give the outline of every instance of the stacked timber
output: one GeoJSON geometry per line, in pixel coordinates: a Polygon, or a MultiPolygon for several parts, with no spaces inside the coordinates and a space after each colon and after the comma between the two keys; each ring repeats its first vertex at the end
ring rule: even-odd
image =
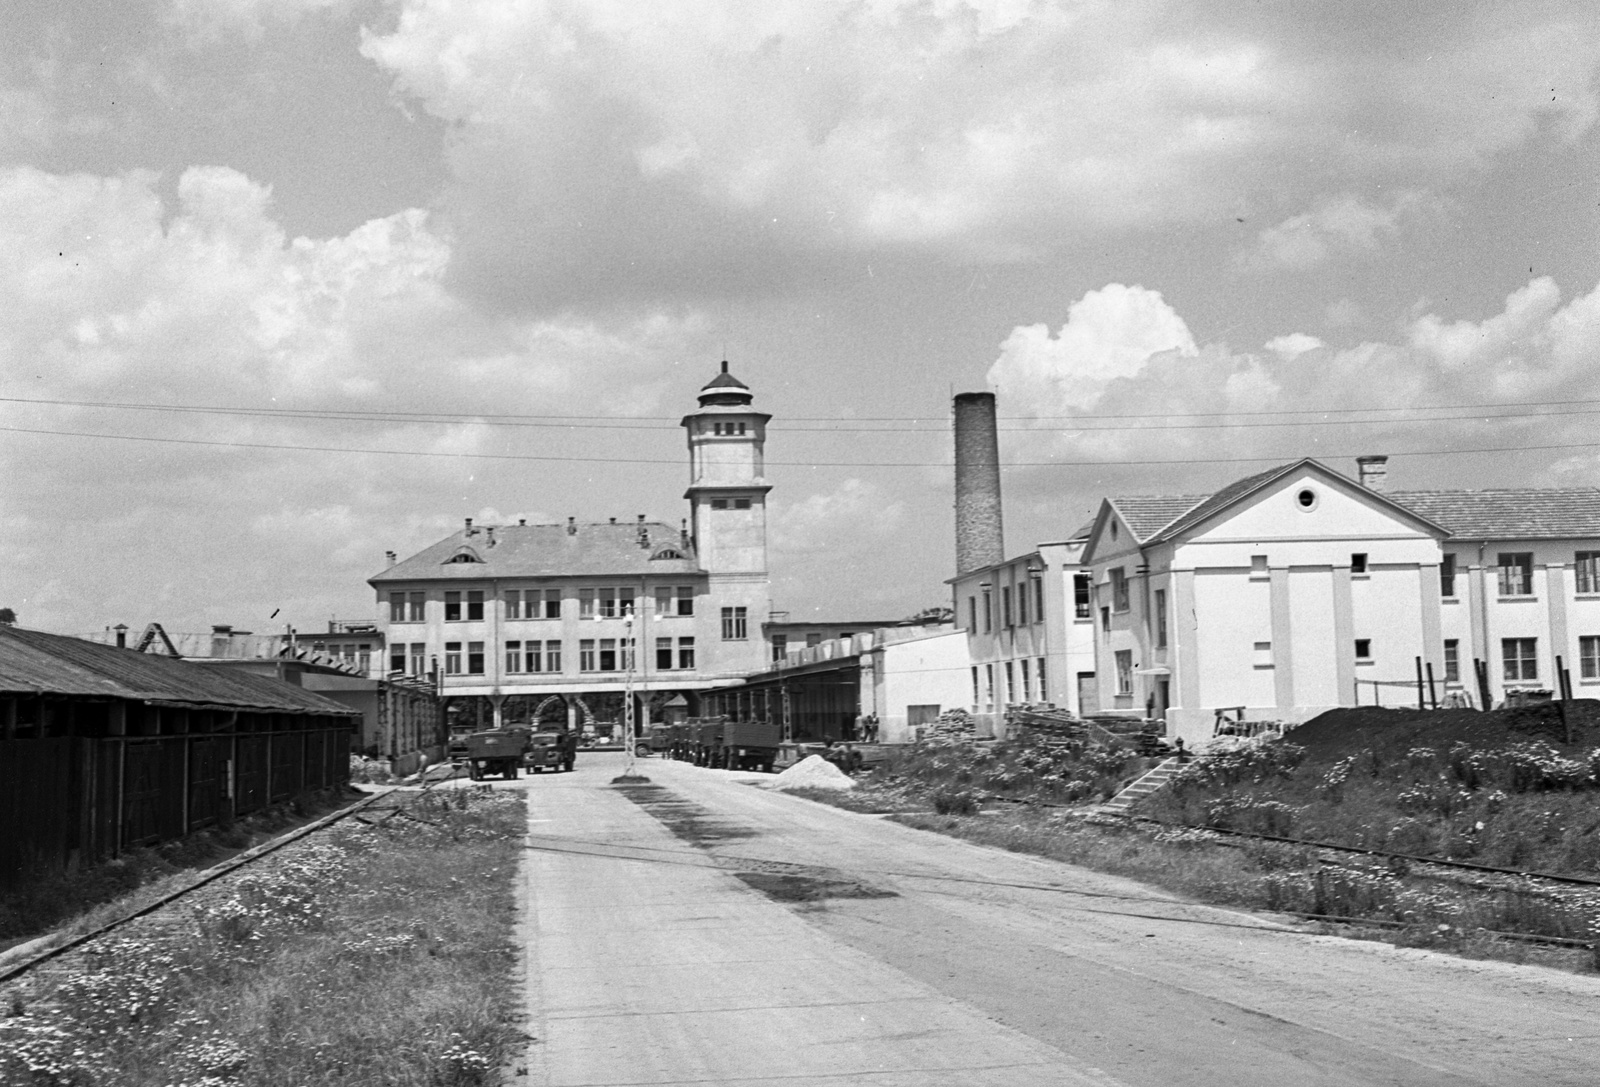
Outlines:
{"type": "Polygon", "coordinates": [[[976,739],[976,723],[970,714],[959,708],[953,708],[942,713],[931,725],[927,726],[923,738],[929,740],[960,741],[970,741],[976,739]]]}
{"type": "Polygon", "coordinates": [[[1007,709],[1005,719],[1009,735],[1028,735],[1059,741],[1081,742],[1088,738],[1085,723],[1066,709],[1045,705],[1015,705],[1007,709]]]}

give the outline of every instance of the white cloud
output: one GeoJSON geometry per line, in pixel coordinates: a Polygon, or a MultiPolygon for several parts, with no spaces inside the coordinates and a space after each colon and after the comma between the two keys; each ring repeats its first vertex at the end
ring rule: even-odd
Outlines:
{"type": "MultiPolygon", "coordinates": [[[[1541,277],[1509,295],[1501,311],[1478,320],[1446,321],[1429,312],[1411,319],[1398,341],[1334,349],[1305,334],[1291,333],[1266,343],[1267,354],[1237,353],[1215,344],[1123,356],[1124,362],[1096,396],[1074,398],[1059,391],[1074,382],[1080,359],[1111,356],[1126,347],[1127,323],[1079,321],[1080,308],[1105,292],[1092,292],[1073,306],[1061,339],[1041,342],[1040,326],[1020,326],[1004,344],[991,375],[1001,375],[1000,414],[1024,419],[1067,415],[1079,420],[1048,420],[1048,427],[1008,438],[1013,458],[1101,461],[1114,476],[1132,470],[1164,479],[1159,488],[1180,493],[1215,485],[1253,469],[1244,459],[1353,455],[1366,449],[1394,452],[1412,482],[1431,478],[1436,485],[1487,486],[1573,479],[1594,455],[1557,450],[1473,460],[1437,457],[1406,459],[1407,451],[1511,448],[1593,441],[1593,423],[1587,415],[1524,415],[1502,405],[1588,399],[1600,359],[1600,287],[1563,305],[1555,282],[1541,277]],[[1347,416],[1344,409],[1403,409],[1465,404],[1440,422],[1394,410],[1347,416]],[[1156,469],[1126,467],[1143,459],[1175,463],[1156,469]]],[[[1180,328],[1181,317],[1147,299],[1147,311],[1180,328]]]]}
{"type": "MultiPolygon", "coordinates": [[[[503,269],[528,252],[563,251],[566,263],[547,275],[576,292],[628,291],[631,275],[655,285],[723,275],[731,283],[785,275],[783,256],[893,248],[1000,261],[1059,251],[1093,231],[1215,221],[1245,205],[1312,205],[1330,173],[1369,187],[1452,179],[1525,140],[1546,120],[1569,139],[1593,123],[1593,59],[1580,42],[1592,15],[1462,20],[1440,28],[1307,15],[1208,11],[1184,17],[1151,2],[1110,6],[903,0],[825,6],[800,0],[549,3],[544,0],[399,0],[393,26],[365,32],[363,52],[395,77],[398,89],[456,126],[451,210],[473,255],[503,269]],[[1317,163],[1273,175],[1271,196],[1262,192],[1262,162],[1317,163]],[[1415,40],[1430,53],[1424,66],[1396,42],[1415,40]]],[[[1393,228],[1410,195],[1379,204],[1353,196],[1333,198],[1265,232],[1263,252],[1302,267],[1341,247],[1369,247],[1393,228]]]]}
{"type": "Polygon", "coordinates": [[[782,566],[784,560],[810,555],[835,557],[864,542],[876,545],[896,532],[905,513],[904,503],[891,498],[879,485],[856,478],[847,478],[830,490],[812,494],[800,500],[780,503],[772,515],[770,534],[774,568],[782,566]]]}
{"type": "Polygon", "coordinates": [[[685,357],[710,357],[698,340],[705,323],[693,313],[648,312],[603,320],[573,317],[532,320],[483,313],[456,298],[448,283],[453,247],[421,210],[403,211],[331,239],[288,238],[272,216],[270,191],[231,169],[202,166],[177,178],[175,205],[164,205],[155,174],[56,175],[33,169],[0,170],[0,395],[23,399],[380,415],[332,422],[287,416],[135,411],[11,402],[0,404],[0,425],[63,435],[9,434],[0,451],[10,516],[0,524],[0,596],[33,601],[63,565],[80,569],[80,596],[53,604],[56,626],[97,626],[109,611],[127,618],[195,618],[212,598],[307,607],[319,618],[332,601],[359,599],[384,550],[422,546],[438,528],[428,511],[482,506],[483,477],[516,478],[541,505],[549,492],[534,464],[463,458],[467,455],[617,456],[605,438],[490,425],[488,414],[564,415],[660,412],[660,385],[685,357]],[[121,540],[140,541],[143,569],[122,571],[104,552],[121,540]],[[477,422],[417,425],[383,412],[466,415],[477,422]],[[422,456],[335,453],[340,449],[407,450],[422,456]],[[133,434],[159,441],[109,441],[93,434],[133,434]],[[243,443],[289,449],[253,449],[185,443],[243,443]]]}
{"type": "Polygon", "coordinates": [[[1046,325],[1018,326],[1001,346],[1001,354],[988,373],[988,381],[1007,402],[1032,405],[1034,414],[1045,416],[1091,407],[1113,381],[1138,375],[1153,354],[1171,351],[1181,356],[1193,356],[1197,348],[1188,327],[1157,291],[1114,283],[1090,292],[1069,307],[1067,321],[1053,338],[1046,325]]]}
{"type": "Polygon", "coordinates": [[[1312,267],[1341,252],[1374,252],[1383,240],[1399,233],[1403,219],[1418,212],[1425,200],[1420,193],[1406,191],[1382,206],[1348,194],[1321,200],[1312,211],[1291,217],[1260,233],[1254,255],[1264,265],[1300,269],[1312,267]]]}

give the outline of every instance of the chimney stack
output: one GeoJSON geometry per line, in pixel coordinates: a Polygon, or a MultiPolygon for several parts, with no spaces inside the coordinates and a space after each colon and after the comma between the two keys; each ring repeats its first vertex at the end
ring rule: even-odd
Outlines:
{"type": "Polygon", "coordinates": [[[387,566],[391,567],[397,564],[397,556],[396,552],[392,550],[385,551],[385,557],[387,566]]]}
{"type": "Polygon", "coordinates": [[[473,527],[473,519],[469,517],[465,519],[465,535],[470,536],[474,534],[473,527]]]}
{"type": "Polygon", "coordinates": [[[954,399],[956,568],[958,576],[979,568],[999,563],[1004,560],[1002,515],[995,396],[991,392],[958,394],[954,399]]]}
{"type": "Polygon", "coordinates": [[[569,516],[567,526],[567,533],[569,536],[573,536],[577,535],[577,528],[575,522],[575,517],[569,516]]]}
{"type": "Polygon", "coordinates": [[[1359,483],[1364,487],[1377,492],[1384,492],[1387,488],[1387,455],[1368,455],[1357,457],[1359,483]]]}
{"type": "Polygon", "coordinates": [[[116,647],[121,648],[126,648],[126,642],[128,626],[120,623],[115,626],[116,636],[116,647]]]}

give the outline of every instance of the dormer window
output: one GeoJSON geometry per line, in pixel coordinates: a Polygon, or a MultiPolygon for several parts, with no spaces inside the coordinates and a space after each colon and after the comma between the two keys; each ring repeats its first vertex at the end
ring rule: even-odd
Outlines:
{"type": "Polygon", "coordinates": [[[484,562],[481,558],[473,549],[466,547],[461,547],[451,557],[445,560],[445,564],[467,564],[484,562]]]}
{"type": "Polygon", "coordinates": [[[683,553],[677,549],[669,547],[660,549],[651,556],[651,561],[660,560],[680,560],[685,557],[683,553]]]}

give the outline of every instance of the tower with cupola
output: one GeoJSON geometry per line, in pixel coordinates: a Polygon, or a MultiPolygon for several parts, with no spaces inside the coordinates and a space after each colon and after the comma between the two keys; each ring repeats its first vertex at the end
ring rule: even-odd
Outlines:
{"type": "Polygon", "coordinates": [[[764,445],[769,415],[753,408],[750,388],[731,374],[725,360],[720,371],[698,394],[699,408],[682,419],[689,450],[690,484],[684,495],[690,505],[690,529],[699,563],[710,575],[710,596],[722,615],[743,623],[725,624],[724,634],[744,630],[750,650],[748,666],[757,668],[763,662],[761,625],[767,618],[770,588],[767,566],[766,505],[771,486],[764,477],[764,445]]]}

